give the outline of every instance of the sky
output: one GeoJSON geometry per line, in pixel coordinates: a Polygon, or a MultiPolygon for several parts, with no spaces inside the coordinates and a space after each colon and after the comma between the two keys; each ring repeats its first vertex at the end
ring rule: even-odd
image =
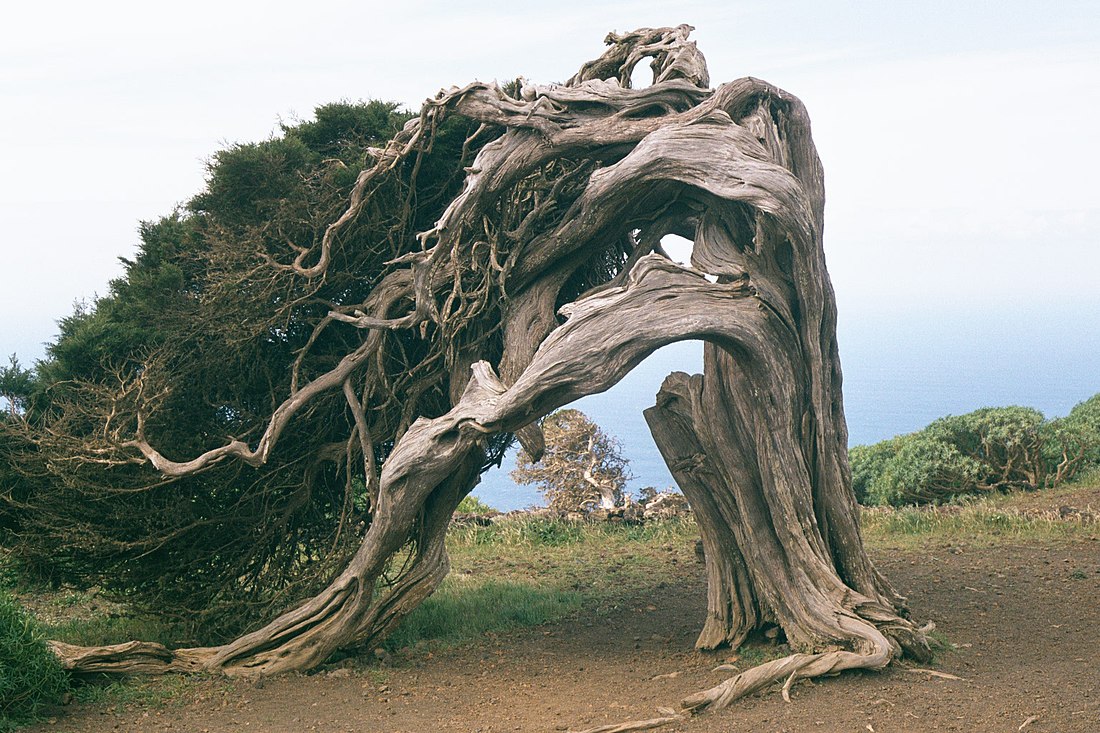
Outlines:
{"type": "Polygon", "coordinates": [[[826,173],[826,253],[845,329],[880,328],[902,313],[934,325],[966,309],[996,313],[1008,325],[1024,315],[1068,321],[1100,316],[1100,134],[1100,4],[1093,2],[781,2],[541,2],[469,0],[462,2],[208,2],[62,2],[19,3],[6,10],[0,40],[0,353],[18,353],[25,365],[38,359],[75,302],[104,293],[138,243],[138,222],[166,215],[204,186],[204,162],[221,147],[275,135],[281,120],[308,119],[316,106],[332,101],[378,98],[415,106],[442,87],[522,75],[534,82],[562,81],[600,52],[609,30],[691,23],[715,84],[744,76],[758,76],[791,91],[807,104],[826,173]]]}

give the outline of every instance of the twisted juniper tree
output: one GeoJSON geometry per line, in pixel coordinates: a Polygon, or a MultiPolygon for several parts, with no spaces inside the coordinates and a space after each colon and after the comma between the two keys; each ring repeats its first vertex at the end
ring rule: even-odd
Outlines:
{"type": "Polygon", "coordinates": [[[835,303],[822,252],[823,180],[805,109],[795,96],[749,77],[711,88],[704,59],[682,26],[608,35],[608,50],[560,86],[472,84],[438,93],[359,172],[345,209],[304,242],[281,233],[262,251],[241,254],[249,263],[228,294],[257,289],[316,292],[335,278],[347,283],[341,293],[329,293],[308,337],[293,356],[285,396],[253,431],[184,460],[166,457],[152,432],[158,401],[156,359],[123,380],[103,445],[90,455],[139,457],[168,478],[195,475],[230,462],[260,468],[296,451],[286,436],[321,405],[341,404],[342,455],[358,460],[369,503],[357,550],[325,589],[257,629],[219,647],[171,649],[139,642],[105,648],[55,647],[73,669],[211,670],[252,676],[314,667],[339,648],[375,643],[436,588],[448,570],[443,536],[452,513],[506,437],[514,433],[533,457],[543,449],[537,419],[582,396],[608,389],[656,348],[686,338],[706,341],[704,375],[671,374],[646,416],[661,451],[695,509],[706,552],[709,611],[697,646],[736,645],[761,624],[778,624],[799,653],[751,670],[683,702],[691,710],[719,706],[771,682],[887,665],[902,653],[927,657],[927,640],[907,617],[905,605],[865,555],[850,481],[835,329],[835,303]],[[479,149],[464,171],[464,184],[429,226],[411,233],[423,202],[402,183],[453,120],[469,122],[479,149]],[[374,270],[348,274],[350,232],[392,186],[407,191],[393,227],[380,229],[374,270]],[[671,263],[660,244],[669,233],[695,241],[690,268],[671,263]],[[345,353],[322,364],[309,359],[316,343],[347,343],[345,353]],[[633,67],[649,58],[654,83],[632,89],[633,67]]]}

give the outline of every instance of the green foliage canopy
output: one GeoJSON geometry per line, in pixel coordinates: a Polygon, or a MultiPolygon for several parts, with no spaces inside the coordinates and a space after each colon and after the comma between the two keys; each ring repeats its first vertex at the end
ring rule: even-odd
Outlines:
{"type": "Polygon", "coordinates": [[[21,366],[16,355],[12,354],[9,358],[9,364],[5,367],[0,367],[0,408],[6,409],[8,416],[12,418],[16,417],[24,411],[34,386],[34,376],[32,371],[21,366]]]}
{"type": "MultiPolygon", "coordinates": [[[[218,462],[184,479],[163,476],[122,445],[139,429],[171,458],[189,458],[233,440],[255,440],[280,402],[362,344],[363,333],[333,320],[331,312],[352,313],[390,270],[389,261],[420,249],[416,234],[430,228],[462,185],[465,167],[480,147],[500,132],[459,119],[442,121],[409,159],[377,184],[369,202],[333,241],[331,265],[322,278],[303,278],[292,272],[288,262],[318,242],[346,207],[359,171],[412,116],[391,102],[324,104],[310,121],[283,125],[281,134],[263,142],[230,145],[210,158],[205,189],[174,213],[141,225],[139,249],[106,295],[60,321],[60,333],[30,383],[17,387],[25,414],[0,426],[0,537],[15,564],[37,579],[100,586],[144,610],[175,614],[205,643],[230,637],[324,584],[351,553],[357,529],[370,522],[371,491],[394,436],[420,415],[435,416],[449,410],[448,347],[463,348],[476,341],[485,357],[499,361],[499,334],[470,332],[444,343],[434,328],[388,332],[367,377],[351,384],[370,435],[363,441],[344,393],[324,394],[287,426],[280,451],[255,470],[237,461],[218,462]]],[[[488,461],[498,461],[507,437],[490,445],[488,461]]]]}

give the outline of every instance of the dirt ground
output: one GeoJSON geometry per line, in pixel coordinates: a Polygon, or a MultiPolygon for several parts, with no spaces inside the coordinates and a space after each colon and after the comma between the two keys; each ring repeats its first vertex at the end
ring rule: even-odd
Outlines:
{"type": "MultiPolygon", "coordinates": [[[[260,684],[207,680],[188,687],[167,704],[144,709],[132,706],[117,710],[98,705],[69,705],[33,731],[101,731],[288,732],[563,731],[656,716],[659,706],[674,707],[682,697],[720,682],[730,673],[710,671],[733,656],[729,651],[701,655],[691,648],[705,609],[705,588],[700,567],[684,571],[682,580],[648,597],[626,598],[620,612],[568,619],[549,626],[486,638],[481,643],[457,649],[421,650],[371,666],[350,666],[310,675],[269,679],[260,684]]],[[[897,667],[878,673],[846,673],[840,677],[796,684],[788,704],[774,688],[721,710],[660,729],[685,732],[924,731],[1098,733],[1100,726],[1100,537],[1067,541],[1011,542],[993,547],[938,543],[914,551],[874,553],[878,565],[910,599],[915,618],[934,621],[941,636],[956,647],[940,654],[934,668],[963,678],[955,681],[897,667]]]]}

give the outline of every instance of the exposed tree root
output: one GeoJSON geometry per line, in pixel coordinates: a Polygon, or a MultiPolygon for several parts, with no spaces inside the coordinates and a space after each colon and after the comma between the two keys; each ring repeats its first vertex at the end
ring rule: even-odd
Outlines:
{"type": "Polygon", "coordinates": [[[685,716],[724,708],[736,701],[774,684],[783,683],[781,691],[784,700],[790,702],[790,688],[799,680],[839,674],[843,671],[857,669],[880,670],[889,664],[899,653],[899,648],[871,624],[855,616],[846,615],[839,619],[840,626],[850,632],[857,647],[863,647],[866,651],[852,651],[836,650],[820,653],[797,653],[753,667],[711,688],[686,697],[680,703],[681,715],[666,709],[670,714],[657,718],[633,721],[587,729],[580,733],[610,733],[652,729],[683,720],[685,716]]]}
{"type": "Polygon", "coordinates": [[[633,721],[617,724],[604,725],[586,729],[574,733],[628,733],[632,731],[638,731],[655,729],[666,725],[684,720],[686,716],[682,714],[678,714],[670,709],[662,709],[662,713],[667,710],[667,714],[657,718],[633,721]]]}
{"type": "Polygon", "coordinates": [[[911,673],[925,674],[933,677],[955,681],[965,681],[965,679],[955,675],[934,670],[922,668],[909,668],[904,671],[911,673]]]}
{"type": "Polygon", "coordinates": [[[712,688],[690,696],[681,701],[681,707],[694,713],[707,709],[722,709],[735,701],[777,682],[783,681],[782,695],[788,702],[790,688],[797,680],[837,674],[850,669],[882,669],[896,656],[897,648],[873,626],[861,620],[849,617],[840,619],[841,627],[848,627],[862,644],[871,646],[865,653],[839,650],[814,654],[795,654],[759,665],[737,675],[712,688]]]}

